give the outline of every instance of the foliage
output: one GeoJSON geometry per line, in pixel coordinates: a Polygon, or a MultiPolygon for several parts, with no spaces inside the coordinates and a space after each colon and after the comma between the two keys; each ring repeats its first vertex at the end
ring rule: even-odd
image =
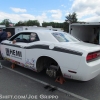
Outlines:
{"type": "Polygon", "coordinates": [[[78,19],[77,20],[77,15],[74,11],[73,13],[66,16],[66,20],[65,21],[69,23],[76,23],[78,19]]]}
{"type": "Polygon", "coordinates": [[[10,27],[9,26],[12,22],[8,19],[4,19],[0,24],[1,25],[5,25],[6,27],[10,27]]]}
{"type": "Polygon", "coordinates": [[[32,26],[37,25],[35,26],[40,26],[40,24],[38,20],[29,20],[27,21],[20,21],[14,25],[17,26],[32,26]]]}
{"type": "Polygon", "coordinates": [[[64,26],[63,29],[65,32],[69,32],[69,23],[68,22],[64,22],[63,25],[64,26]]]}
{"type": "Polygon", "coordinates": [[[54,28],[63,28],[63,23],[53,22],[43,22],[42,25],[42,27],[51,26],[54,28]]]}

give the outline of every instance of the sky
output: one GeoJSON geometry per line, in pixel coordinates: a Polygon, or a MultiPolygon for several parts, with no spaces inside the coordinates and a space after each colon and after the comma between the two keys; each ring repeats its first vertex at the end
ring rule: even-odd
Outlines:
{"type": "Polygon", "coordinates": [[[93,22],[100,22],[100,0],[0,0],[0,22],[5,19],[9,19],[11,22],[16,23],[19,21],[36,20],[38,20],[41,24],[44,20],[44,22],[64,22],[66,18],[65,17],[69,14],[73,14],[71,13],[76,12],[78,20],[78,21],[93,22]]]}

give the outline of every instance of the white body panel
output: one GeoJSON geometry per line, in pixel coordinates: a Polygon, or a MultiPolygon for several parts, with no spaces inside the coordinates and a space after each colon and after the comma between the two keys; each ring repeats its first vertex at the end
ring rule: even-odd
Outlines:
{"type": "MultiPolygon", "coordinates": [[[[86,58],[87,54],[91,52],[100,51],[100,46],[91,44],[78,41],[79,42],[59,42],[50,34],[55,31],[47,31],[41,30],[43,31],[31,30],[27,30],[28,33],[29,32],[36,32],[38,35],[40,39],[40,41],[33,42],[29,43],[16,42],[15,44],[12,44],[12,42],[7,40],[3,41],[1,45],[1,50],[2,56],[8,60],[9,59],[13,60],[20,63],[18,64],[20,65],[33,70],[36,71],[37,71],[36,64],[38,58],[42,56],[46,56],[52,58],[57,62],[60,67],[61,70],[64,77],[78,80],[85,81],[89,80],[97,76],[100,72],[100,59],[98,59],[94,61],[88,63],[86,62],[86,58]],[[12,55],[12,52],[9,57],[7,54],[6,48],[8,48],[12,50],[14,50],[12,55]],[[22,56],[20,56],[20,51],[21,53],[22,56]],[[69,72],[72,71],[76,73],[69,72]],[[17,57],[16,55],[17,52],[17,57]]],[[[24,31],[22,32],[26,32],[26,31],[24,31]]]]}
{"type": "MultiPolygon", "coordinates": [[[[9,56],[9,58],[16,61],[21,62],[21,63],[25,63],[25,58],[27,57],[25,56],[27,54],[25,53],[25,49],[22,48],[19,48],[19,47],[9,46],[9,45],[6,45],[6,46],[5,45],[2,45],[2,47],[1,47],[1,53],[3,51],[2,55],[3,54],[3,56],[6,56],[7,55],[7,51],[6,51],[8,49],[10,50],[10,52],[13,52],[13,54],[11,53],[11,55],[9,56]],[[20,51],[20,52],[17,52],[17,54],[16,54],[16,51],[20,51]],[[15,50],[13,51],[13,50],[15,50]],[[5,51],[5,52],[4,51],[5,51]],[[17,56],[16,56],[17,55],[17,56]]],[[[21,43],[17,43],[17,45],[19,45],[21,47],[21,43]]],[[[6,41],[6,44],[8,41],[6,41]]],[[[12,44],[12,42],[10,44],[12,44]]],[[[24,44],[23,45],[24,46],[24,44]]],[[[26,44],[25,44],[26,45],[26,44]]]]}

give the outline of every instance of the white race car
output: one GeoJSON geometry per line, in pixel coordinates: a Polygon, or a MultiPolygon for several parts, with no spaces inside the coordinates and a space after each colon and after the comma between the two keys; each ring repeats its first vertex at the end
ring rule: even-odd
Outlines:
{"type": "Polygon", "coordinates": [[[28,68],[37,72],[39,72],[45,69],[47,74],[52,77],[57,77],[60,73],[66,78],[74,79],[76,80],[87,81],[97,76],[100,72],[100,46],[98,45],[91,44],[82,42],[75,38],[69,34],[64,32],[48,30],[24,30],[13,36],[8,40],[3,41],[1,44],[1,53],[4,59],[8,60],[14,63],[24,67],[28,68]]]}

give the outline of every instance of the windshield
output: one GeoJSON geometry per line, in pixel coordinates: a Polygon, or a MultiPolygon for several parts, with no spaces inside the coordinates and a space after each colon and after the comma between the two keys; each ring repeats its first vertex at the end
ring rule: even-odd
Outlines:
{"type": "Polygon", "coordinates": [[[80,41],[71,35],[67,33],[60,33],[56,32],[51,34],[60,42],[77,42],[80,41]]]}

